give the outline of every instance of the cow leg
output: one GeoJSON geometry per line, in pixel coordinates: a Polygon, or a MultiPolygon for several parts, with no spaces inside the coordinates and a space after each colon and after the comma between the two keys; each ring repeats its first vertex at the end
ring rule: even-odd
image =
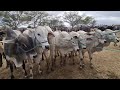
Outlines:
{"type": "Polygon", "coordinates": [[[24,76],[27,77],[27,73],[25,63],[24,59],[23,62],[23,63],[22,67],[24,71],[24,76]]]}
{"type": "Polygon", "coordinates": [[[4,56],[2,57],[6,59],[6,56],[4,52],[3,53],[2,55],[4,56]]]}
{"type": "Polygon", "coordinates": [[[52,67],[56,67],[56,59],[58,55],[59,57],[58,53],[59,55],[58,50],[55,50],[55,53],[50,56],[52,56],[51,60],[52,58],[52,67]]]}
{"type": "Polygon", "coordinates": [[[11,75],[11,79],[14,79],[15,78],[13,74],[13,64],[10,60],[9,65],[10,63],[10,69],[11,75]]]}
{"type": "Polygon", "coordinates": [[[7,59],[6,58],[6,56],[4,52],[3,51],[3,55],[2,53],[4,60],[5,58],[6,60],[6,68],[10,67],[9,66],[9,63],[7,59]]]}
{"type": "Polygon", "coordinates": [[[82,69],[84,67],[83,60],[82,50],[79,50],[80,60],[80,69],[82,69]]]}
{"type": "Polygon", "coordinates": [[[66,65],[66,62],[67,54],[65,54],[65,58],[64,59],[63,64],[66,65]]]}
{"type": "Polygon", "coordinates": [[[77,51],[75,51],[75,56],[77,56],[77,51]]]}
{"type": "Polygon", "coordinates": [[[59,52],[57,50],[57,56],[59,56],[59,52]]]}
{"type": "Polygon", "coordinates": [[[13,64],[15,69],[17,69],[15,65],[16,64],[13,64]]]}
{"type": "Polygon", "coordinates": [[[56,67],[56,56],[57,58],[56,54],[54,58],[52,58],[51,62],[52,60],[51,71],[54,71],[53,67],[56,67]]]}
{"type": "Polygon", "coordinates": [[[56,59],[57,57],[56,54],[53,60],[54,60],[53,64],[55,68],[56,66],[56,59]]]}
{"type": "Polygon", "coordinates": [[[56,59],[55,61],[56,58],[54,57],[57,57],[57,53],[56,50],[57,50],[55,46],[50,46],[50,67],[49,65],[50,71],[54,71],[54,66],[56,59]]]}
{"type": "Polygon", "coordinates": [[[42,74],[41,65],[41,63],[39,63],[38,66],[38,73],[41,74],[42,74]]]}
{"type": "Polygon", "coordinates": [[[71,54],[73,62],[72,64],[74,65],[75,64],[74,53],[75,52],[71,52],[71,54]]]}
{"type": "Polygon", "coordinates": [[[10,65],[10,64],[8,60],[6,60],[6,70],[10,65]]]}
{"type": "Polygon", "coordinates": [[[50,62],[51,60],[50,66],[50,70],[53,71],[54,71],[53,66],[54,68],[54,61],[55,61],[51,55],[50,60],[51,58],[50,62]]]}
{"type": "MultiPolygon", "coordinates": [[[[69,59],[69,61],[70,61],[72,56],[70,52],[68,55],[69,59]]],[[[70,62],[68,63],[70,64],[70,62]]]]}
{"type": "Polygon", "coordinates": [[[0,52],[0,66],[1,68],[3,63],[2,60],[2,54],[0,52]]]}
{"type": "Polygon", "coordinates": [[[49,73],[50,67],[50,61],[47,56],[48,55],[47,52],[49,51],[45,52],[47,51],[43,52],[45,58],[44,58],[46,61],[46,67],[47,65],[46,73],[49,73]]]}
{"type": "Polygon", "coordinates": [[[42,62],[44,59],[44,53],[42,53],[42,62]]]}
{"type": "MultiPolygon", "coordinates": [[[[33,65],[32,65],[32,62],[30,62],[30,79],[33,79],[33,65]]],[[[31,60],[30,60],[31,61],[31,60]]]]}
{"type": "Polygon", "coordinates": [[[84,53],[86,52],[82,51],[82,54],[84,60],[84,53]]]}
{"type": "Polygon", "coordinates": [[[92,55],[91,50],[88,51],[90,62],[90,68],[93,68],[92,59],[92,55]]]}
{"type": "MultiPolygon", "coordinates": [[[[47,62],[47,68],[46,73],[49,73],[49,62],[47,60],[46,64],[47,62]]],[[[52,70],[53,70],[53,69],[52,68],[52,70]]]]}
{"type": "Polygon", "coordinates": [[[71,54],[69,52],[69,58],[71,58],[71,54]]]}
{"type": "Polygon", "coordinates": [[[114,46],[117,46],[117,43],[114,43],[114,46]]]}
{"type": "MultiPolygon", "coordinates": [[[[85,65],[83,59],[82,61],[82,65],[84,68],[85,65]]],[[[84,53],[86,52],[82,51],[82,54],[84,60],[84,53]]]]}
{"type": "Polygon", "coordinates": [[[60,66],[62,66],[62,61],[63,57],[64,56],[60,55],[60,66]]]}
{"type": "Polygon", "coordinates": [[[29,60],[25,60],[24,63],[27,63],[28,61],[29,60]]]}
{"type": "Polygon", "coordinates": [[[50,64],[51,66],[50,61],[46,56],[46,60],[47,68],[46,73],[49,73],[49,70],[53,71],[54,69],[53,68],[53,64],[54,60],[52,58],[51,62],[52,60],[52,68],[50,68],[50,64]]]}

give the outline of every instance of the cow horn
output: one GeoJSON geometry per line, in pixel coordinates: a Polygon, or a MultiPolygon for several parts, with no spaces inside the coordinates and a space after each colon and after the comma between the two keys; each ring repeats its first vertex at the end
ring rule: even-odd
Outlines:
{"type": "Polygon", "coordinates": [[[14,39],[12,40],[5,40],[1,42],[5,43],[14,43],[14,39]]]}

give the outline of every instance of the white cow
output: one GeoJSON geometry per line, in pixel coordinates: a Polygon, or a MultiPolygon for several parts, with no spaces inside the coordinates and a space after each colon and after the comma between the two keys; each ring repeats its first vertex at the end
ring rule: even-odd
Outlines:
{"type": "MultiPolygon", "coordinates": [[[[115,33],[119,32],[117,31],[113,31],[109,29],[105,29],[107,30],[103,31],[104,37],[107,41],[108,43],[112,42],[114,42],[114,43],[116,46],[119,41],[119,39],[117,37],[115,33]]],[[[108,44],[108,45],[109,45],[110,44],[108,44]]]]}
{"type": "MultiPolygon", "coordinates": [[[[102,51],[103,49],[103,47],[107,46],[111,43],[109,42],[114,42],[118,41],[118,39],[114,33],[116,33],[116,31],[108,30],[102,32],[101,30],[95,28],[94,30],[89,33],[89,37],[88,35],[85,34],[85,36],[87,36],[87,38],[85,37],[83,38],[86,38],[86,48],[87,47],[86,51],[83,51],[83,49],[80,53],[81,55],[81,52],[83,56],[81,59],[82,62],[82,58],[84,58],[84,54],[87,50],[89,55],[90,60],[90,64],[92,68],[92,62],[91,64],[92,57],[92,53],[102,51]],[[104,43],[99,41],[104,40],[105,39],[107,41],[104,41],[104,43]],[[91,33],[92,35],[91,36],[93,37],[90,37],[90,35],[91,33]]],[[[80,67],[81,69],[84,65],[83,61],[81,64],[80,62],[80,67]]],[[[80,34],[83,35],[83,33],[80,34]]]]}
{"type": "Polygon", "coordinates": [[[48,69],[49,64],[48,60],[47,55],[46,55],[49,49],[50,49],[50,44],[49,46],[48,40],[49,36],[53,36],[54,38],[54,35],[52,29],[48,26],[38,26],[37,28],[33,29],[29,29],[24,31],[23,33],[28,35],[33,38],[33,40],[37,47],[36,48],[37,53],[38,55],[34,60],[35,62],[39,64],[38,71],[40,74],[42,72],[40,66],[41,61],[42,57],[42,53],[44,53],[45,58],[46,56],[47,64],[47,71],[48,69]]]}
{"type": "Polygon", "coordinates": [[[14,78],[13,71],[13,62],[16,67],[20,67],[22,66],[25,71],[25,77],[27,73],[26,74],[26,69],[23,67],[25,67],[24,64],[24,60],[30,59],[28,60],[31,61],[31,59],[32,59],[37,56],[37,54],[33,48],[34,48],[33,42],[32,38],[27,35],[25,35],[16,30],[12,31],[14,30],[7,29],[6,32],[6,36],[4,40],[3,39],[4,47],[4,51],[6,56],[6,60],[9,62],[11,74],[11,78],[14,78]]]}
{"type": "Polygon", "coordinates": [[[106,41],[103,37],[101,31],[98,30],[98,31],[93,32],[93,31],[89,33],[82,33],[84,32],[79,33],[80,35],[83,39],[84,43],[79,42],[79,48],[80,62],[80,68],[83,68],[84,66],[83,57],[84,59],[84,53],[87,51],[89,55],[90,63],[90,67],[92,68],[93,67],[92,64],[91,59],[92,61],[92,54],[95,47],[100,44],[104,44],[106,41]],[[86,49],[85,47],[86,45],[86,49]]]}
{"type": "Polygon", "coordinates": [[[60,59],[61,57],[60,65],[64,64],[65,66],[66,57],[69,52],[70,54],[70,52],[78,49],[78,44],[77,40],[78,42],[78,37],[76,36],[72,36],[68,33],[64,31],[55,31],[54,33],[55,37],[54,38],[50,38],[51,42],[50,41],[51,46],[51,50],[50,50],[52,54],[51,57],[52,63],[52,67],[50,68],[54,69],[52,68],[55,64],[55,62],[57,51],[61,52],[60,53],[60,59]]]}

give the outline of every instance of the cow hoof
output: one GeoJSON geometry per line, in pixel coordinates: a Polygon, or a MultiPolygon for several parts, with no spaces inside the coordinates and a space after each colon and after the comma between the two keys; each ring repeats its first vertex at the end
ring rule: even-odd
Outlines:
{"type": "Polygon", "coordinates": [[[23,76],[26,78],[27,78],[27,76],[23,76]]]}
{"type": "Polygon", "coordinates": [[[82,66],[84,69],[85,65],[85,64],[83,64],[82,66]]]}
{"type": "Polygon", "coordinates": [[[72,64],[75,65],[75,63],[72,64]]]}
{"type": "Polygon", "coordinates": [[[25,60],[25,63],[27,63],[27,60],[25,60]]]}
{"type": "Polygon", "coordinates": [[[57,66],[55,63],[54,65],[55,69],[57,66]]]}
{"type": "Polygon", "coordinates": [[[64,63],[63,66],[66,66],[66,63],[64,63]]]}
{"type": "Polygon", "coordinates": [[[23,77],[26,79],[28,79],[30,77],[27,75],[23,77]]]}
{"type": "Polygon", "coordinates": [[[52,69],[51,67],[51,71],[54,71],[53,67],[52,69]]]}
{"type": "Polygon", "coordinates": [[[60,64],[60,66],[63,66],[63,64],[60,64]]]}
{"type": "Polygon", "coordinates": [[[33,76],[29,78],[29,79],[33,79],[33,76]]]}
{"type": "Polygon", "coordinates": [[[39,74],[43,74],[42,73],[41,69],[40,71],[38,71],[39,74]]]}
{"type": "Polygon", "coordinates": [[[94,68],[93,65],[90,65],[90,68],[93,69],[94,68]]]}
{"type": "Polygon", "coordinates": [[[6,69],[10,68],[8,67],[7,65],[6,69]]]}
{"type": "Polygon", "coordinates": [[[1,65],[0,68],[2,67],[1,65]]]}
{"type": "Polygon", "coordinates": [[[33,79],[33,75],[31,75],[30,74],[29,79],[33,79]]]}
{"type": "Polygon", "coordinates": [[[46,73],[47,74],[49,74],[51,72],[47,70],[46,73]]]}
{"type": "Polygon", "coordinates": [[[11,79],[14,79],[15,78],[13,74],[11,77],[11,79]]]}
{"type": "Polygon", "coordinates": [[[83,67],[81,66],[79,67],[80,71],[83,67]]]}
{"type": "Polygon", "coordinates": [[[86,67],[84,66],[86,65],[82,65],[82,68],[86,67]]]}

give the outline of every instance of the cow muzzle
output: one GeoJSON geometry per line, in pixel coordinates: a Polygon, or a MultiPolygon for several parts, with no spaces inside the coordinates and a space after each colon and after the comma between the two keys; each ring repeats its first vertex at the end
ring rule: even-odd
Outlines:
{"type": "Polygon", "coordinates": [[[38,55],[34,55],[33,58],[36,58],[37,56],[38,55]]]}
{"type": "Polygon", "coordinates": [[[104,43],[107,43],[107,41],[104,41],[104,43]]]}
{"type": "Polygon", "coordinates": [[[87,48],[82,48],[85,49],[87,48]]]}
{"type": "Polygon", "coordinates": [[[76,50],[79,51],[79,49],[76,50]]]}
{"type": "Polygon", "coordinates": [[[45,49],[48,49],[49,51],[50,47],[48,44],[46,47],[45,45],[45,49]]]}
{"type": "Polygon", "coordinates": [[[118,42],[119,42],[118,38],[117,41],[118,42]]]}

